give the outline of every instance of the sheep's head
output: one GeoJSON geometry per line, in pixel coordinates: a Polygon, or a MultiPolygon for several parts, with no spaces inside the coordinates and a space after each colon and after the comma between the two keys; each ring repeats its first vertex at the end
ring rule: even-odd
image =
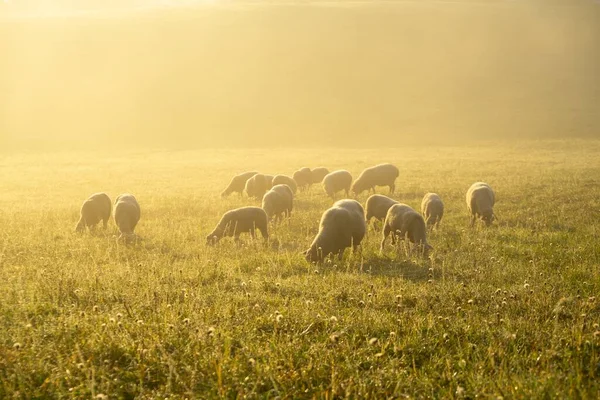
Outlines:
{"type": "Polygon", "coordinates": [[[352,193],[356,196],[360,195],[362,192],[366,190],[366,189],[360,180],[356,180],[352,185],[351,188],[352,193]]]}
{"type": "Polygon", "coordinates": [[[215,245],[219,240],[219,237],[213,233],[210,234],[206,236],[206,245],[211,246],[215,245]]]}
{"type": "Polygon", "coordinates": [[[312,245],[309,249],[305,251],[304,256],[305,254],[305,259],[309,262],[318,262],[322,261],[324,257],[323,250],[322,248],[315,245],[312,245]]]}
{"type": "Polygon", "coordinates": [[[80,233],[82,233],[85,229],[85,223],[83,219],[84,218],[80,219],[78,223],[75,228],[75,232],[80,233]]]}
{"type": "Polygon", "coordinates": [[[486,226],[491,226],[492,222],[495,220],[495,216],[494,215],[493,210],[489,209],[491,210],[487,210],[482,213],[482,220],[485,222],[486,226]]]}

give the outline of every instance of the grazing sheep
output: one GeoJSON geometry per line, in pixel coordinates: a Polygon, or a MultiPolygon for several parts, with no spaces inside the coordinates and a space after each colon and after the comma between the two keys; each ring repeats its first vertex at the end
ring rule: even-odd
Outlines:
{"type": "Polygon", "coordinates": [[[133,195],[125,193],[127,194],[122,194],[117,197],[115,203],[115,209],[114,216],[115,222],[121,233],[120,237],[128,238],[134,235],[134,230],[140,218],[140,208],[136,199],[133,195]]]}
{"type": "Polygon", "coordinates": [[[284,184],[288,186],[292,191],[295,196],[297,189],[297,185],[295,181],[291,177],[284,175],[277,175],[273,178],[272,182],[273,186],[281,184],[284,184]]]}
{"type": "Polygon", "coordinates": [[[227,188],[221,193],[221,197],[225,197],[234,192],[238,192],[241,196],[244,190],[247,180],[258,173],[253,171],[251,172],[247,172],[234,176],[230,182],[227,188]]]}
{"type": "Polygon", "coordinates": [[[491,187],[487,183],[481,182],[475,182],[468,190],[466,194],[466,200],[467,206],[471,214],[471,226],[473,226],[477,217],[480,217],[489,227],[495,218],[493,207],[495,203],[495,194],[491,187]]]}
{"type": "Polygon", "coordinates": [[[243,207],[227,211],[222,217],[215,228],[206,238],[208,245],[216,244],[221,238],[228,236],[233,236],[238,243],[240,234],[246,232],[250,233],[253,239],[255,238],[255,229],[259,229],[264,239],[268,239],[267,220],[267,216],[264,210],[258,207],[243,207]]]}
{"type": "Polygon", "coordinates": [[[345,199],[338,201],[329,209],[324,212],[320,221],[319,231],[313,241],[310,247],[305,253],[306,259],[310,262],[316,262],[321,261],[330,254],[338,255],[341,258],[345,249],[351,247],[355,250],[362,240],[366,231],[366,227],[363,208],[361,204],[354,200],[345,199]]]}
{"type": "Polygon", "coordinates": [[[111,199],[104,193],[97,193],[90,196],[83,204],[80,211],[80,218],[76,226],[76,232],[83,232],[87,226],[92,231],[101,220],[103,221],[103,228],[106,229],[107,223],[110,218],[112,207],[111,199]]]}
{"type": "Polygon", "coordinates": [[[245,187],[246,192],[249,197],[253,197],[258,199],[262,199],[267,190],[268,183],[265,175],[258,173],[260,174],[256,174],[247,180],[245,187]]]}
{"type": "Polygon", "coordinates": [[[391,164],[382,164],[365,169],[356,180],[352,186],[352,191],[357,195],[366,190],[372,190],[375,194],[375,186],[389,186],[390,190],[390,194],[394,193],[395,187],[395,181],[399,174],[398,168],[391,164]]]}
{"type": "Polygon", "coordinates": [[[307,189],[312,183],[312,176],[310,168],[306,167],[303,167],[293,173],[293,178],[296,183],[298,188],[301,189],[307,189]]]}
{"type": "Polygon", "coordinates": [[[410,242],[419,246],[426,257],[432,248],[428,243],[426,237],[427,230],[423,217],[408,205],[399,203],[389,207],[384,224],[383,235],[380,251],[383,251],[386,239],[391,232],[392,244],[396,244],[397,235],[402,241],[407,235],[410,242]]]}
{"type": "Polygon", "coordinates": [[[431,228],[435,227],[439,227],[439,223],[440,223],[444,213],[444,204],[440,197],[435,193],[427,193],[424,197],[421,204],[421,212],[426,222],[426,225],[431,228]]]}
{"type": "Polygon", "coordinates": [[[289,186],[284,184],[274,185],[274,187],[264,195],[262,202],[262,207],[266,214],[269,220],[274,216],[275,216],[276,221],[280,220],[282,214],[286,217],[290,217],[293,206],[293,193],[289,186]]]}
{"type": "Polygon", "coordinates": [[[272,175],[264,175],[265,179],[266,186],[266,190],[270,190],[273,186],[273,182],[274,176],[272,175]]]}
{"type": "Polygon", "coordinates": [[[378,219],[376,220],[384,221],[388,212],[389,208],[395,204],[398,204],[398,202],[384,195],[375,194],[370,196],[367,200],[365,205],[366,213],[366,222],[369,223],[372,217],[378,219]]]}
{"type": "Polygon", "coordinates": [[[312,183],[314,184],[321,183],[324,177],[328,174],[329,174],[329,170],[327,168],[323,167],[317,167],[311,171],[312,183]]]}
{"type": "Polygon", "coordinates": [[[325,191],[329,197],[334,198],[335,193],[344,190],[347,197],[349,195],[349,191],[352,183],[352,175],[348,171],[344,170],[339,170],[330,173],[326,175],[323,179],[322,184],[325,191]]]}

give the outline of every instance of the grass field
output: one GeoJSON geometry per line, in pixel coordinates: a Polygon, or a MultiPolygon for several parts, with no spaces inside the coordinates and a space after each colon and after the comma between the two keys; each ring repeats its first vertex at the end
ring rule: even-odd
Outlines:
{"type": "Polygon", "coordinates": [[[402,398],[597,398],[600,390],[600,194],[600,141],[541,141],[514,145],[503,143],[455,147],[354,150],[216,150],[171,152],[22,154],[0,156],[0,398],[402,398]],[[297,195],[291,220],[271,229],[270,243],[245,237],[238,248],[230,238],[213,247],[205,247],[205,238],[225,210],[259,202],[234,195],[224,200],[218,196],[233,174],[246,170],[290,174],[301,166],[349,169],[355,177],[363,168],[382,162],[393,162],[401,170],[395,197],[417,209],[425,192],[437,191],[446,202],[446,218],[428,240],[435,247],[430,259],[410,258],[390,247],[380,256],[378,226],[370,228],[360,255],[347,253],[342,261],[310,266],[301,255],[316,234],[320,214],[332,204],[318,186],[297,195]],[[82,201],[96,191],[105,191],[113,198],[125,191],[137,195],[143,215],[136,231],[143,240],[135,246],[117,245],[114,221],[105,233],[76,235],[74,229],[82,201]],[[481,224],[470,230],[464,195],[471,183],[482,179],[496,189],[498,223],[486,230],[481,224]]]}

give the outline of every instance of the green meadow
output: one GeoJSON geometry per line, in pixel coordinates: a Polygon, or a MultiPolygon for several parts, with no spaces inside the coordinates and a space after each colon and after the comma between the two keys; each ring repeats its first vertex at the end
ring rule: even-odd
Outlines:
{"type": "MultiPolygon", "coordinates": [[[[507,398],[597,398],[600,390],[600,192],[600,142],[592,140],[495,142],[474,145],[367,149],[312,149],[17,153],[0,156],[0,398],[191,398],[507,398]],[[320,215],[333,203],[318,184],[296,195],[291,219],[270,227],[270,241],[243,235],[239,246],[230,237],[210,248],[205,238],[226,210],[260,202],[235,194],[223,200],[219,195],[233,175],[248,170],[289,175],[302,166],[349,170],[356,178],[363,168],[387,161],[401,169],[394,198],[419,210],[422,195],[433,190],[441,196],[447,208],[440,227],[428,235],[434,250],[426,259],[389,245],[380,255],[381,223],[371,224],[359,252],[317,265],[306,262],[302,254],[317,232],[320,215]],[[117,242],[118,231],[112,219],[106,230],[76,235],[74,231],[82,201],[99,190],[113,198],[126,191],[136,195],[143,214],[136,230],[140,240],[132,246],[117,242]],[[464,196],[470,184],[483,179],[495,189],[497,222],[488,229],[480,222],[471,229],[464,196]]],[[[364,204],[366,192],[357,198],[364,204]]]]}

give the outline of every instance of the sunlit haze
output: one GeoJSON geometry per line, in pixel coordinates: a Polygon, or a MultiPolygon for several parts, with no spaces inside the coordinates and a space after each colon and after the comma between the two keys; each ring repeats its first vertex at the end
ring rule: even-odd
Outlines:
{"type": "Polygon", "coordinates": [[[591,0],[535,1],[466,0],[462,1],[275,1],[271,2],[223,0],[105,0],[5,0],[0,5],[0,136],[4,149],[107,147],[118,144],[151,147],[305,147],[338,145],[375,147],[394,142],[412,143],[469,141],[483,139],[598,136],[600,121],[600,6],[591,0]]]}

